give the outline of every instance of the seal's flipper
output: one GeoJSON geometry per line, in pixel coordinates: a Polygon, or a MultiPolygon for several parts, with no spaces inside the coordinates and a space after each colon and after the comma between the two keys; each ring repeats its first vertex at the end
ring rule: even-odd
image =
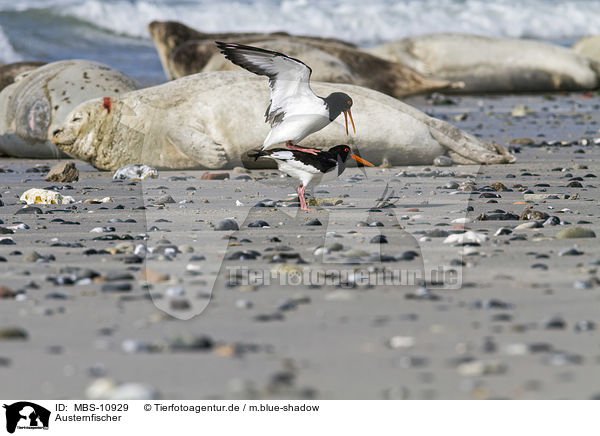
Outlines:
{"type": "Polygon", "coordinates": [[[191,161],[196,162],[200,165],[209,169],[220,169],[227,165],[229,161],[225,149],[221,144],[217,143],[210,137],[192,126],[176,126],[176,128],[171,128],[167,134],[167,140],[179,151],[188,157],[191,161]]]}

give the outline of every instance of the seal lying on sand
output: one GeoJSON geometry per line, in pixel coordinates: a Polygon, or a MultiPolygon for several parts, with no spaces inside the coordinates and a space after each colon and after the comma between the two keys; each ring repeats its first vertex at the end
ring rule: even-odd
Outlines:
{"type": "Polygon", "coordinates": [[[215,44],[215,40],[245,44],[280,52],[302,59],[313,67],[313,80],[337,83],[348,83],[368,87],[396,97],[402,97],[413,94],[445,89],[452,85],[450,81],[428,78],[399,62],[389,61],[361,50],[350,44],[337,40],[300,36],[292,36],[284,33],[268,34],[204,34],[177,23],[152,22],[149,28],[166,73],[169,78],[179,78],[200,72],[228,70],[235,68],[222,58],[215,44]]]}
{"type": "Polygon", "coordinates": [[[572,47],[574,51],[580,54],[600,62],[600,35],[591,35],[593,36],[588,36],[581,39],[572,47]]]}
{"type": "Polygon", "coordinates": [[[99,97],[107,97],[105,112],[110,112],[109,98],[138,88],[135,82],[121,72],[99,63],[81,60],[70,60],[51,63],[20,75],[13,84],[8,86],[0,92],[0,152],[10,156],[44,158],[59,157],[59,153],[50,140],[50,134],[58,124],[62,123],[70,112],[82,102],[99,97]]]}
{"type": "Polygon", "coordinates": [[[460,34],[431,34],[401,40],[373,48],[369,52],[387,59],[402,62],[428,77],[464,82],[464,88],[455,89],[456,92],[500,92],[551,91],[596,89],[600,84],[600,64],[569,49],[538,41],[497,38],[460,34]]]}
{"type": "Polygon", "coordinates": [[[204,55],[200,52],[195,53],[193,57],[186,60],[190,64],[196,62],[197,69],[196,69],[184,75],[194,74],[201,71],[204,64],[213,54],[218,52],[214,44],[214,40],[243,42],[250,38],[256,41],[281,37],[285,37],[295,41],[315,41],[335,43],[351,47],[355,47],[354,45],[337,39],[307,36],[293,36],[285,32],[261,33],[203,33],[178,22],[172,21],[153,21],[148,25],[148,29],[151,35],[160,58],[165,73],[169,79],[179,78],[184,76],[173,75],[169,59],[174,50],[181,45],[190,41],[208,41],[213,42],[213,47],[210,47],[211,52],[204,55]]]}
{"type": "Polygon", "coordinates": [[[0,91],[6,87],[14,82],[16,77],[23,73],[40,67],[46,64],[44,62],[28,61],[23,62],[19,62],[7,64],[0,66],[0,91]]]}
{"type": "MultiPolygon", "coordinates": [[[[270,128],[263,120],[265,107],[270,99],[266,79],[240,72],[214,72],[197,74],[158,86],[131,92],[113,100],[111,112],[104,110],[102,99],[91,100],[80,105],[68,116],[66,121],[54,134],[52,140],[64,152],[74,157],[88,161],[98,169],[111,170],[133,163],[142,163],[160,168],[174,169],[197,168],[230,168],[243,164],[250,168],[271,166],[270,162],[255,162],[247,156],[247,152],[261,145],[270,128]]],[[[360,151],[364,158],[376,164],[404,165],[409,164],[430,164],[436,156],[451,150],[453,159],[457,162],[501,163],[511,161],[512,157],[498,153],[495,148],[445,122],[430,117],[418,110],[382,93],[353,85],[313,83],[314,92],[324,95],[340,90],[352,95],[356,112],[355,119],[358,135],[348,138],[343,123],[336,121],[309,137],[302,145],[324,149],[346,142],[360,151]]]]}

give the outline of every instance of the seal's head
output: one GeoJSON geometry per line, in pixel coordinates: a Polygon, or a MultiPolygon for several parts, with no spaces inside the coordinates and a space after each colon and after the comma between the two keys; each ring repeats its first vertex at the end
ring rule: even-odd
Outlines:
{"type": "Polygon", "coordinates": [[[99,123],[103,122],[104,118],[109,115],[104,97],[87,101],[76,107],[66,118],[60,127],[52,132],[51,140],[60,150],[74,157],[81,159],[91,159],[96,152],[94,145],[98,139],[96,130],[94,126],[99,123]]]}

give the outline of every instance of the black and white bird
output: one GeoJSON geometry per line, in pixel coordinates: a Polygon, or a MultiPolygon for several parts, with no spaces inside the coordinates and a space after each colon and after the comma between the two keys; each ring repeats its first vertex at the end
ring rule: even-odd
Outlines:
{"type": "Polygon", "coordinates": [[[299,179],[301,183],[298,189],[298,193],[301,210],[309,210],[306,203],[305,194],[306,188],[315,176],[324,174],[337,169],[337,176],[341,175],[345,169],[347,158],[350,157],[363,165],[374,166],[374,165],[352,152],[348,145],[337,145],[326,151],[316,150],[317,153],[311,153],[295,150],[289,150],[280,148],[265,150],[259,150],[248,153],[249,157],[256,159],[261,158],[270,158],[276,161],[279,170],[295,178],[299,179]]]}
{"type": "Polygon", "coordinates": [[[271,129],[262,146],[263,150],[276,144],[285,143],[289,149],[317,154],[319,150],[300,147],[296,145],[307,136],[322,129],[336,119],[343,112],[348,135],[348,116],[356,133],[351,111],[353,101],[347,94],[340,92],[335,92],[326,97],[317,96],[310,87],[311,68],[299,60],[288,56],[282,53],[245,45],[232,43],[215,42],[227,59],[253,73],[268,76],[271,93],[271,101],[265,113],[265,121],[271,125],[271,129]]]}

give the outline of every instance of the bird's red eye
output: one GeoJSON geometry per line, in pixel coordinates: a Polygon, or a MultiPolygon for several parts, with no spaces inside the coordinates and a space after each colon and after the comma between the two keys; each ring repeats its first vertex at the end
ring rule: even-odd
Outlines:
{"type": "Polygon", "coordinates": [[[352,105],[352,102],[351,101],[347,101],[348,106],[349,105],[352,105]]]}
{"type": "Polygon", "coordinates": [[[345,148],[345,151],[348,152],[349,150],[349,148],[345,148]]]}

